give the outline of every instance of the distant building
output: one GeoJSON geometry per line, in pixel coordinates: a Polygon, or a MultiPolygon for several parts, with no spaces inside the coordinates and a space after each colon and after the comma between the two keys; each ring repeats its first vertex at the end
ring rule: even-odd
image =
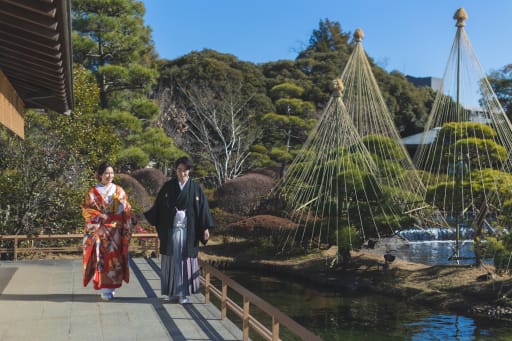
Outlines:
{"type": "Polygon", "coordinates": [[[432,144],[440,131],[441,127],[435,127],[426,133],[422,132],[402,138],[402,142],[412,158],[414,156],[420,144],[432,144]]]}
{"type": "Polygon", "coordinates": [[[419,133],[409,136],[402,138],[402,143],[407,146],[417,146],[421,144],[432,144],[437,136],[441,127],[436,127],[428,131],[426,136],[424,132],[419,133]]]}
{"type": "Polygon", "coordinates": [[[437,91],[441,89],[442,82],[442,78],[432,77],[415,77],[408,75],[407,74],[406,79],[413,84],[418,87],[424,86],[428,86],[437,91]]]}
{"type": "Polygon", "coordinates": [[[469,121],[472,122],[478,123],[489,124],[488,125],[492,123],[492,120],[490,114],[481,108],[479,107],[466,107],[466,109],[471,111],[470,112],[469,121]]]}

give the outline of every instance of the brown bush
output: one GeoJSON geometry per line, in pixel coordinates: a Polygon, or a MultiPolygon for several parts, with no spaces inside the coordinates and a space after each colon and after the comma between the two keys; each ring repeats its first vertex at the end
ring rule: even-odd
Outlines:
{"type": "Polygon", "coordinates": [[[152,201],[145,188],[133,177],[127,174],[119,174],[119,185],[123,187],[126,192],[128,196],[128,200],[131,204],[134,215],[138,220],[144,220],[142,213],[150,208],[152,204],[152,201]]]}
{"type": "Polygon", "coordinates": [[[227,228],[238,232],[243,234],[247,233],[256,234],[268,234],[279,231],[296,229],[299,225],[288,219],[274,216],[270,215],[258,215],[247,218],[241,220],[227,225],[227,228]]]}
{"type": "Polygon", "coordinates": [[[159,169],[151,168],[144,168],[133,171],[130,175],[138,181],[146,190],[149,195],[155,197],[160,189],[163,185],[168,179],[159,169]]]}
{"type": "Polygon", "coordinates": [[[227,182],[215,191],[214,198],[217,207],[227,212],[240,215],[247,215],[258,210],[259,206],[272,189],[275,183],[271,176],[251,172],[227,182]]]}
{"type": "Polygon", "coordinates": [[[216,229],[220,228],[225,227],[230,224],[240,220],[244,218],[243,217],[238,215],[227,212],[222,210],[218,208],[212,208],[211,211],[215,224],[216,229]]]}

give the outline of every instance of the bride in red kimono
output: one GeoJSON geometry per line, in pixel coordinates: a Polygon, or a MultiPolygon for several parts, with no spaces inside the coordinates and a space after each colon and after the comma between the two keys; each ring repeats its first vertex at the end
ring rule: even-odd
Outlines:
{"type": "Polygon", "coordinates": [[[105,300],[113,300],[115,289],[121,287],[122,281],[129,282],[128,248],[131,235],[131,208],[124,189],[113,183],[114,173],[112,166],[105,162],[97,168],[96,175],[99,182],[89,190],[82,204],[82,214],[85,220],[85,224],[83,244],[83,285],[87,286],[92,278],[95,290],[101,290],[101,298],[105,300]]]}

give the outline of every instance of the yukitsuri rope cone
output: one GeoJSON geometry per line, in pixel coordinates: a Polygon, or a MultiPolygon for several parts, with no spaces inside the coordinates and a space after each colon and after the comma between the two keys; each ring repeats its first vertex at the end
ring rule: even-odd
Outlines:
{"type": "Polygon", "coordinates": [[[409,227],[417,226],[422,227],[445,225],[435,209],[423,201],[425,190],[422,180],[418,174],[411,158],[403,143],[382,95],[363,47],[362,42],[364,35],[363,31],[358,28],[354,34],[355,47],[345,67],[341,76],[346,89],[343,95],[343,100],[357,130],[378,166],[377,173],[374,174],[400,211],[413,219],[409,227]]]}
{"type": "Polygon", "coordinates": [[[275,192],[283,204],[283,210],[288,218],[295,222],[298,227],[291,231],[284,231],[279,235],[281,252],[285,253],[295,248],[316,249],[336,245],[339,252],[360,246],[362,240],[373,237],[378,238],[383,234],[390,235],[395,229],[400,228],[400,215],[375,176],[378,172],[378,166],[357,131],[342,100],[344,86],[341,79],[337,79],[332,82],[332,94],[315,128],[277,186],[275,192]]]}
{"type": "Polygon", "coordinates": [[[512,147],[512,125],[499,102],[471,45],[465,30],[467,15],[465,9],[459,8],[453,17],[456,21],[457,30],[443,77],[442,83],[436,97],[423,134],[423,139],[414,157],[416,167],[423,171],[427,191],[423,199],[430,204],[439,208],[446,220],[456,232],[457,244],[454,256],[459,257],[459,240],[466,229],[470,227],[476,227],[475,248],[486,232],[494,233],[501,230],[503,222],[511,221],[508,204],[512,199],[512,178],[510,174],[510,167],[512,147]]]}

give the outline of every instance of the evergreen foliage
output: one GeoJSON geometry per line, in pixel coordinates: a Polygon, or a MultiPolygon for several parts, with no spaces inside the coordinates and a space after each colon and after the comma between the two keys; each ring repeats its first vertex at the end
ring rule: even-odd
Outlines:
{"type": "Polygon", "coordinates": [[[268,154],[273,161],[284,165],[293,159],[293,154],[298,151],[307,137],[309,130],[315,126],[317,120],[312,117],[315,113],[315,105],[300,98],[304,93],[304,89],[300,86],[291,82],[286,82],[274,86],[270,90],[270,97],[274,100],[275,111],[264,114],[260,120],[265,132],[265,136],[261,138],[261,142],[267,145],[268,154]]]}
{"type": "MultiPolygon", "coordinates": [[[[143,134],[144,130],[149,126],[151,121],[158,117],[159,108],[155,101],[149,98],[158,79],[157,58],[151,38],[151,29],[144,24],[145,9],[142,2],[130,0],[108,0],[104,1],[86,0],[73,0],[72,4],[73,32],[73,55],[75,62],[79,63],[93,72],[96,77],[102,111],[97,113],[103,117],[105,126],[113,127],[123,143],[122,148],[132,147],[129,140],[135,135],[143,134]]],[[[131,153],[123,152],[123,163],[116,166],[123,167],[140,163],[132,161],[136,158],[141,162],[150,159],[152,155],[133,154],[135,149],[130,149],[131,153]],[[126,161],[131,158],[130,162],[126,161]]]]}
{"type": "Polygon", "coordinates": [[[156,82],[157,78],[157,72],[154,64],[156,57],[151,39],[151,29],[144,24],[143,18],[145,11],[143,3],[139,1],[127,0],[107,0],[103,1],[89,0],[72,0],[73,52],[73,57],[75,62],[83,65],[94,72],[98,79],[101,108],[112,107],[111,96],[125,96],[129,94],[128,98],[133,97],[133,92],[129,93],[123,92],[123,90],[143,90],[147,93],[156,82]]]}
{"type": "Polygon", "coordinates": [[[44,114],[30,110],[25,114],[26,134],[25,140],[21,140],[3,130],[0,136],[0,180],[1,184],[0,189],[0,231],[4,234],[55,232],[60,233],[81,231],[83,223],[79,207],[87,189],[93,180],[93,169],[102,159],[114,159],[119,150],[119,140],[109,127],[102,124],[96,113],[98,100],[98,89],[94,79],[89,71],[78,65],[74,66],[74,78],[75,110],[68,116],[52,113],[44,114]]]}
{"type": "Polygon", "coordinates": [[[488,78],[488,82],[489,81],[501,105],[509,118],[512,120],[512,63],[507,65],[506,65],[500,69],[491,73],[488,78]]]}

